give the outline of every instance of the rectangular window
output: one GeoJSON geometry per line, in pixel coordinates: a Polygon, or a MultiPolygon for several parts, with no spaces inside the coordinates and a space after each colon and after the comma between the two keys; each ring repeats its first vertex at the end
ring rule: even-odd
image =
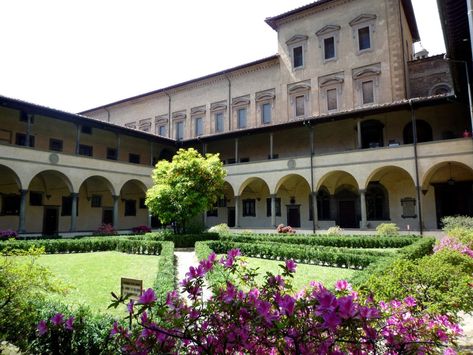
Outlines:
{"type": "Polygon", "coordinates": [[[81,133],[86,134],[92,134],[92,127],[84,125],[82,126],[81,127],[81,133]]]}
{"type": "Polygon", "coordinates": [[[42,206],[43,204],[42,200],[43,194],[40,192],[30,191],[29,196],[29,200],[30,206],[42,206]]]}
{"type": "Polygon", "coordinates": [[[136,200],[125,200],[125,211],[124,215],[127,216],[136,216],[136,200]]]}
{"type": "Polygon", "coordinates": [[[324,39],[324,59],[326,60],[330,59],[335,58],[335,42],[334,37],[329,37],[324,39]]]}
{"type": "Polygon", "coordinates": [[[271,123],[272,118],[271,117],[271,105],[270,103],[266,103],[261,105],[261,109],[262,121],[263,124],[267,124],[271,123]]]}
{"type": "Polygon", "coordinates": [[[337,100],[337,90],[335,89],[330,89],[326,91],[327,101],[327,111],[336,110],[338,105],[337,100]]]}
{"type": "MultiPolygon", "coordinates": [[[[70,196],[63,196],[62,199],[61,216],[71,216],[72,208],[72,197],[70,196]]],[[[78,203],[77,205],[76,216],[80,215],[79,214],[78,203]]]]}
{"type": "Polygon", "coordinates": [[[167,136],[167,132],[166,125],[160,125],[158,128],[158,135],[162,136],[164,136],[162,137],[167,136]]]}
{"type": "MultiPolygon", "coordinates": [[[[28,122],[28,115],[27,113],[22,111],[20,114],[20,122],[28,122]]],[[[32,114],[30,117],[30,123],[33,124],[34,124],[34,117],[32,114]]]]}
{"type": "Polygon", "coordinates": [[[295,99],[295,115],[296,117],[300,117],[305,116],[305,105],[304,101],[305,97],[303,95],[301,96],[296,96],[295,99]]]}
{"type": "Polygon", "coordinates": [[[179,141],[183,140],[184,136],[184,122],[182,121],[180,121],[175,123],[175,139],[179,141]]]}
{"type": "Polygon", "coordinates": [[[203,118],[199,117],[195,119],[195,136],[199,136],[203,135],[203,118]]]}
{"type": "Polygon", "coordinates": [[[246,120],[247,112],[246,108],[241,108],[243,109],[238,109],[238,128],[246,128],[246,120]]]}
{"type": "Polygon", "coordinates": [[[2,196],[2,215],[19,215],[20,205],[20,195],[14,194],[8,194],[2,196]]]}
{"type": "MultiPolygon", "coordinates": [[[[26,146],[26,134],[20,133],[16,133],[16,135],[15,144],[21,146],[26,146]]],[[[35,145],[35,137],[31,135],[29,137],[29,147],[34,147],[35,145]]]]}
{"type": "Polygon", "coordinates": [[[293,47],[293,66],[294,68],[298,68],[303,66],[303,46],[293,47]]]}
{"type": "Polygon", "coordinates": [[[407,197],[408,198],[405,198],[401,199],[402,212],[403,212],[401,217],[404,218],[415,218],[417,217],[416,210],[416,199],[407,197]]]}
{"type": "Polygon", "coordinates": [[[215,204],[213,207],[213,208],[207,211],[207,217],[218,217],[218,210],[215,204]]]}
{"type": "Polygon", "coordinates": [[[62,152],[63,148],[63,142],[62,140],[50,138],[49,143],[49,150],[53,151],[62,152]]]}
{"type": "Polygon", "coordinates": [[[118,153],[116,148],[107,148],[107,159],[110,160],[117,160],[118,157],[118,153]]]}
{"type": "MultiPolygon", "coordinates": [[[[276,216],[281,216],[281,198],[276,198],[275,200],[275,204],[276,216]]],[[[267,198],[266,201],[267,213],[267,217],[270,217],[271,215],[271,198],[267,198]]]]}
{"type": "Polygon", "coordinates": [[[224,120],[223,113],[221,112],[219,112],[215,114],[215,132],[223,132],[224,130],[224,120]]]}
{"type": "Polygon", "coordinates": [[[371,48],[370,37],[370,30],[369,26],[367,26],[358,29],[358,33],[359,49],[360,51],[364,50],[369,49],[371,48]]]}
{"type": "Polygon", "coordinates": [[[142,209],[147,209],[147,207],[145,203],[146,198],[145,200],[145,198],[140,198],[139,203],[139,208],[142,209]]]}
{"type": "Polygon", "coordinates": [[[79,155],[89,156],[93,156],[93,148],[92,146],[80,144],[79,147],[79,155]]]}
{"type": "Polygon", "coordinates": [[[362,103],[365,104],[373,103],[374,101],[374,88],[373,81],[372,80],[368,81],[362,82],[362,103]]]}
{"type": "Polygon", "coordinates": [[[251,216],[256,217],[255,202],[256,204],[255,199],[246,199],[242,201],[243,203],[243,217],[247,216],[251,216]]]}
{"type": "Polygon", "coordinates": [[[91,207],[96,208],[102,207],[102,196],[100,195],[92,195],[91,198],[91,207]]]}
{"type": "Polygon", "coordinates": [[[132,163],[139,164],[140,162],[140,156],[139,154],[129,153],[129,162],[132,163]]]}

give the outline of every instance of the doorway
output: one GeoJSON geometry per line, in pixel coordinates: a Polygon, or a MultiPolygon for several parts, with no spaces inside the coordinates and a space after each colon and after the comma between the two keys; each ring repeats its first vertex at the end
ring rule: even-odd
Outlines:
{"type": "Polygon", "coordinates": [[[355,201],[353,200],[340,200],[339,203],[339,226],[343,228],[355,228],[360,227],[356,225],[356,216],[355,201]]]}
{"type": "Polygon", "coordinates": [[[300,205],[287,205],[287,225],[296,228],[301,226],[300,215],[300,205]]]}
{"type": "Polygon", "coordinates": [[[228,214],[227,223],[228,227],[235,227],[235,208],[233,207],[228,207],[228,214]]]}
{"type": "Polygon", "coordinates": [[[113,209],[111,208],[104,208],[103,210],[102,219],[102,223],[105,224],[109,224],[113,225],[113,209]]]}
{"type": "Polygon", "coordinates": [[[473,182],[457,182],[452,180],[450,183],[444,183],[434,184],[435,190],[436,211],[437,219],[437,225],[440,230],[442,228],[441,219],[446,216],[453,216],[458,215],[469,216],[473,216],[473,182]]]}
{"type": "Polygon", "coordinates": [[[43,229],[42,234],[47,236],[58,235],[59,209],[58,207],[46,207],[45,205],[44,209],[43,218],[43,229]]]}

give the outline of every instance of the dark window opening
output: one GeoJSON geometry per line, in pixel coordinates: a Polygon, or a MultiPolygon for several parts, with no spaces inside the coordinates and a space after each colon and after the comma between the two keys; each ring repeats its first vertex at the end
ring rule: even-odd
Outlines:
{"type": "Polygon", "coordinates": [[[136,200],[125,200],[125,211],[124,215],[127,216],[136,216],[136,200]]]}
{"type": "Polygon", "coordinates": [[[102,207],[102,196],[100,195],[92,195],[91,198],[91,207],[96,208],[102,207]]]}
{"type": "Polygon", "coordinates": [[[293,48],[293,60],[294,68],[302,67],[303,65],[303,48],[302,46],[298,46],[298,47],[293,48]]]}
{"type": "Polygon", "coordinates": [[[92,127],[90,126],[81,126],[81,133],[88,134],[92,134],[92,127]]]}
{"type": "Polygon", "coordinates": [[[256,202],[255,199],[246,199],[242,201],[243,203],[243,217],[250,216],[255,217],[256,215],[256,211],[255,206],[256,202]]]}
{"type": "Polygon", "coordinates": [[[49,150],[60,152],[62,152],[63,148],[63,141],[59,139],[57,139],[51,138],[49,141],[49,150]]]}
{"type": "MultiPolygon", "coordinates": [[[[275,198],[275,204],[276,216],[281,216],[281,198],[275,198]]],[[[270,217],[271,215],[271,198],[267,198],[266,201],[267,213],[267,217],[270,217]]]]}
{"type": "Polygon", "coordinates": [[[79,155],[88,156],[93,156],[93,148],[92,146],[80,144],[79,147],[79,155]]]}
{"type": "Polygon", "coordinates": [[[367,220],[389,220],[389,212],[388,193],[384,186],[379,183],[374,182],[369,184],[366,193],[366,200],[367,220]]]}
{"type": "Polygon", "coordinates": [[[30,206],[42,206],[43,204],[42,197],[43,199],[43,194],[42,192],[38,192],[30,191],[29,196],[29,200],[30,206]]]}
{"type": "Polygon", "coordinates": [[[139,154],[129,153],[129,162],[132,163],[139,164],[140,162],[140,156],[139,154]]]}
{"type": "Polygon", "coordinates": [[[330,59],[335,57],[335,46],[334,37],[324,38],[324,58],[325,60],[330,59]]]}
{"type": "Polygon", "coordinates": [[[374,84],[372,80],[368,80],[370,81],[366,81],[362,82],[362,103],[365,104],[374,103],[374,84]]]}
{"type": "Polygon", "coordinates": [[[109,160],[117,160],[118,156],[118,152],[116,148],[107,148],[107,154],[106,158],[109,160]]]}
{"type": "Polygon", "coordinates": [[[417,217],[416,210],[416,199],[414,198],[407,197],[402,199],[401,198],[402,213],[401,217],[404,218],[415,218],[417,217]]]}
{"type": "MultiPolygon", "coordinates": [[[[432,129],[429,123],[423,120],[416,120],[417,141],[418,143],[432,141],[433,137],[432,129]]],[[[404,144],[409,144],[413,143],[413,130],[412,121],[404,127],[403,134],[404,144]]]]}
{"type": "Polygon", "coordinates": [[[371,148],[380,147],[384,146],[384,140],[383,133],[384,125],[380,122],[376,120],[368,120],[361,123],[362,148],[371,148]]]}
{"type": "Polygon", "coordinates": [[[16,194],[8,194],[2,196],[2,215],[19,215],[20,206],[20,202],[21,200],[20,195],[16,194]]]}
{"type": "Polygon", "coordinates": [[[358,29],[359,51],[360,49],[360,51],[371,48],[370,37],[370,33],[369,26],[358,29]]]}
{"type": "MultiPolygon", "coordinates": [[[[15,144],[21,146],[26,146],[26,134],[20,133],[16,133],[16,135],[15,144]]],[[[31,135],[29,137],[29,147],[34,147],[35,145],[35,136],[31,135]]]]}
{"type": "Polygon", "coordinates": [[[147,209],[147,207],[145,203],[146,198],[145,200],[145,198],[140,198],[139,203],[139,208],[142,209],[147,209]]]}
{"type": "Polygon", "coordinates": [[[261,109],[262,121],[263,124],[267,124],[271,123],[271,105],[270,103],[266,103],[261,105],[261,109]]]}

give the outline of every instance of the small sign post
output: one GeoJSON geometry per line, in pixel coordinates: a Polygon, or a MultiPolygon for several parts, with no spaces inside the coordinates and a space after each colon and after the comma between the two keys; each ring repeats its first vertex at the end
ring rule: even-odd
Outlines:
{"type": "Polygon", "coordinates": [[[131,299],[135,300],[135,301],[141,296],[143,287],[143,282],[142,280],[126,278],[122,277],[121,280],[121,294],[122,296],[129,295],[131,299]]]}

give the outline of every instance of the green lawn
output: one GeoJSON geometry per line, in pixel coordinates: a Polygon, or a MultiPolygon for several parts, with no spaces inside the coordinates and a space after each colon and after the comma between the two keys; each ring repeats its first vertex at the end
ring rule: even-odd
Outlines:
{"type": "MultiPolygon", "coordinates": [[[[342,268],[328,267],[304,264],[298,264],[297,267],[293,283],[295,289],[299,290],[309,285],[310,281],[317,281],[323,283],[326,287],[333,288],[336,281],[343,279],[349,280],[355,273],[360,272],[355,270],[342,268]]],[[[282,269],[278,266],[285,263],[282,261],[278,261],[255,258],[247,258],[250,268],[259,268],[258,272],[259,272],[257,279],[258,284],[262,285],[265,274],[269,271],[275,274],[281,273],[282,269]]]]}
{"type": "Polygon", "coordinates": [[[100,312],[108,312],[114,314],[120,314],[122,310],[107,310],[111,297],[110,292],[120,293],[120,277],[142,279],[144,289],[152,286],[157,274],[159,256],[135,255],[111,251],[105,252],[66,254],[57,254],[43,255],[37,261],[48,268],[60,279],[72,286],[69,293],[65,296],[50,296],[54,297],[60,297],[61,301],[71,304],[87,304],[94,310],[100,312]]]}

